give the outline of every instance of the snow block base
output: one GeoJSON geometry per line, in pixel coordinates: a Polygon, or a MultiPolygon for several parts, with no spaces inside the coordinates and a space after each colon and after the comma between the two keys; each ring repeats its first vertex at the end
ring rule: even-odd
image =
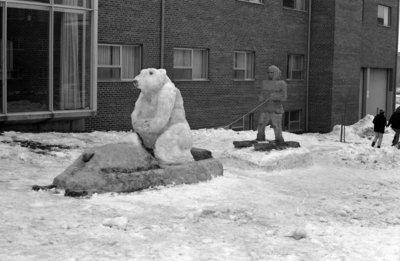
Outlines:
{"type": "Polygon", "coordinates": [[[234,141],[233,144],[235,148],[244,148],[254,146],[252,145],[259,143],[255,140],[246,140],[244,141],[234,141]]]}
{"type": "Polygon", "coordinates": [[[278,143],[274,141],[270,141],[272,142],[262,142],[254,144],[254,150],[257,151],[270,151],[274,149],[277,150],[283,150],[289,148],[299,148],[300,146],[299,142],[293,141],[287,141],[282,143],[278,143]]]}
{"type": "Polygon", "coordinates": [[[270,151],[274,149],[277,150],[283,150],[289,148],[298,148],[300,147],[300,143],[295,141],[288,141],[281,143],[277,143],[276,141],[272,141],[260,142],[256,140],[246,140],[242,141],[234,141],[233,144],[235,148],[244,148],[251,147],[253,146],[255,151],[270,151]]]}
{"type": "MultiPolygon", "coordinates": [[[[145,150],[132,144],[109,144],[104,146],[94,148],[89,151],[83,153],[77,160],[62,173],[53,179],[53,184],[56,188],[65,189],[67,195],[84,195],[96,193],[115,192],[132,192],[154,187],[168,185],[191,184],[209,180],[215,177],[223,175],[223,167],[219,160],[210,158],[179,165],[170,165],[161,167],[156,164],[156,160],[145,150]],[[126,162],[140,162],[139,167],[133,167],[126,162]],[[132,151],[140,151],[134,155],[136,158],[132,160],[132,151]],[[111,156],[112,161],[108,160],[111,156]]],[[[195,151],[211,155],[211,152],[207,153],[201,149],[195,151]]]]}

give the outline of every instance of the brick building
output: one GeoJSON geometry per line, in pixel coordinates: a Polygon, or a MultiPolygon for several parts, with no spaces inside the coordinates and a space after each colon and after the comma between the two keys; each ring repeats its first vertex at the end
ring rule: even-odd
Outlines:
{"type": "Polygon", "coordinates": [[[272,64],[280,67],[288,84],[288,100],[284,103],[285,112],[284,129],[291,131],[330,131],[332,126],[345,120],[347,124],[353,123],[366,114],[374,114],[377,108],[383,108],[389,113],[394,109],[398,19],[398,0],[281,0],[277,1],[257,0],[39,0],[32,1],[0,0],[3,35],[2,54],[2,91],[0,95],[0,129],[49,130],[131,130],[130,115],[139,92],[132,87],[131,81],[141,68],[164,67],[183,95],[187,117],[192,128],[222,127],[230,124],[238,128],[255,128],[257,121],[257,111],[246,116],[243,121],[233,122],[257,106],[260,80],[266,79],[266,67],[272,64]]]}

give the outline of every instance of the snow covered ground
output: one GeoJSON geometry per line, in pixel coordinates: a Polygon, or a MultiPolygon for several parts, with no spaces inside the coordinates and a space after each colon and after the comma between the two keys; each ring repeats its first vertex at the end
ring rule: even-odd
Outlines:
{"type": "MultiPolygon", "coordinates": [[[[299,141],[302,148],[268,152],[256,152],[251,149],[234,149],[232,141],[254,139],[257,133],[251,131],[238,132],[220,129],[202,129],[193,131],[195,146],[211,150],[215,158],[220,159],[224,166],[224,175],[205,183],[155,188],[141,192],[125,194],[96,194],[89,198],[71,198],[63,196],[63,191],[56,190],[35,192],[31,190],[31,185],[47,185],[88,147],[127,140],[132,137],[133,133],[119,132],[66,133],[29,133],[7,132],[0,136],[0,261],[15,260],[170,260],[174,261],[199,260],[284,260],[293,261],[300,260],[355,261],[375,260],[400,261],[400,150],[390,146],[393,132],[388,128],[381,149],[371,148],[372,128],[372,116],[368,116],[356,124],[346,127],[346,143],[339,143],[340,127],[336,127],[328,134],[297,134],[284,133],[285,140],[299,141]]],[[[273,130],[267,129],[267,138],[273,139],[273,130]]]]}

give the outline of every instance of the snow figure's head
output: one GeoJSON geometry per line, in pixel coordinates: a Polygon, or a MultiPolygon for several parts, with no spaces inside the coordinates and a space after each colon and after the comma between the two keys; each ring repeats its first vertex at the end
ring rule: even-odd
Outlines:
{"type": "Polygon", "coordinates": [[[268,75],[268,79],[271,80],[280,80],[281,76],[281,71],[277,66],[273,65],[272,65],[268,67],[268,72],[267,70],[268,75]]]}
{"type": "Polygon", "coordinates": [[[155,93],[162,89],[163,86],[170,81],[169,77],[168,77],[165,69],[146,68],[148,69],[142,69],[139,75],[138,75],[134,78],[133,83],[134,87],[139,88],[144,94],[149,93],[155,93]]]}

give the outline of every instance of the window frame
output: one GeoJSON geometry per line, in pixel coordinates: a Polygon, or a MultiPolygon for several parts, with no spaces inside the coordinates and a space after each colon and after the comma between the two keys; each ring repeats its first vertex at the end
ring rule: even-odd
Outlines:
{"type": "Polygon", "coordinates": [[[141,65],[139,69],[139,73],[142,68],[142,46],[138,44],[134,45],[135,44],[129,45],[131,44],[112,44],[98,43],[98,50],[100,46],[114,47],[118,47],[119,49],[119,65],[100,65],[98,60],[97,66],[97,70],[100,68],[108,68],[113,69],[118,68],[120,69],[119,78],[120,79],[101,79],[99,78],[99,74],[97,71],[97,81],[100,82],[124,82],[131,81],[135,78],[123,78],[123,49],[124,46],[135,47],[139,48],[139,64],[141,65]]]}
{"type": "MultiPolygon", "coordinates": [[[[69,119],[86,117],[90,116],[94,116],[97,110],[97,82],[96,57],[97,49],[98,7],[98,0],[92,0],[88,1],[90,6],[83,6],[61,5],[56,4],[52,1],[46,2],[29,2],[11,0],[7,1],[0,1],[1,11],[3,15],[2,20],[3,24],[2,36],[0,40],[4,43],[8,37],[8,31],[7,26],[9,17],[7,16],[8,12],[8,8],[12,8],[24,10],[37,10],[49,12],[48,29],[48,37],[49,41],[47,49],[48,53],[48,92],[48,108],[46,111],[18,112],[8,112],[8,97],[7,93],[8,83],[8,66],[7,62],[8,52],[7,44],[3,44],[1,48],[2,63],[1,74],[3,84],[0,87],[1,94],[0,123],[6,121],[17,121],[22,122],[34,120],[39,120],[52,118],[56,119],[69,118],[69,119]],[[53,94],[55,89],[53,81],[54,73],[54,36],[54,21],[53,17],[56,12],[84,14],[84,16],[89,15],[90,26],[88,27],[90,31],[88,35],[90,39],[90,58],[83,61],[90,64],[89,89],[90,93],[89,104],[88,108],[81,109],[61,110],[54,109],[54,99],[53,94]]],[[[14,68],[14,72],[19,74],[19,70],[14,68]]]]}
{"type": "Polygon", "coordinates": [[[254,81],[255,79],[255,52],[253,51],[239,51],[239,50],[233,52],[233,70],[235,73],[235,70],[243,70],[244,72],[244,78],[235,78],[235,76],[233,76],[233,79],[236,81],[254,81]],[[245,54],[244,68],[241,68],[235,67],[236,55],[234,54],[239,53],[245,54]],[[250,78],[248,77],[247,72],[247,67],[248,55],[251,54],[252,54],[253,60],[253,64],[252,77],[250,78]]]}
{"type": "Polygon", "coordinates": [[[285,111],[284,116],[284,127],[285,131],[291,131],[295,132],[298,131],[302,131],[302,124],[301,126],[302,120],[301,121],[302,111],[303,110],[299,109],[297,110],[285,111]],[[297,114],[298,112],[298,120],[291,120],[291,114],[296,112],[297,114]],[[295,129],[291,128],[291,124],[298,124],[298,128],[295,129]],[[287,122],[287,127],[286,125],[287,122]]]}
{"type": "Polygon", "coordinates": [[[237,0],[237,1],[250,3],[253,4],[258,4],[263,5],[265,4],[265,0],[237,0]]]}
{"type": "Polygon", "coordinates": [[[173,71],[181,69],[190,69],[191,71],[191,78],[189,79],[176,78],[175,73],[173,76],[174,81],[208,81],[209,79],[209,50],[205,48],[194,48],[178,47],[174,47],[173,49],[173,61],[176,49],[177,50],[189,50],[191,53],[191,65],[189,66],[179,66],[175,65],[174,60],[173,62],[173,71]],[[207,67],[206,66],[205,78],[194,78],[193,75],[193,70],[194,54],[194,50],[206,51],[206,59],[204,62],[207,67]]]}
{"type": "Polygon", "coordinates": [[[384,5],[380,4],[378,4],[377,7],[377,25],[383,27],[391,27],[392,25],[392,10],[391,6],[384,5]],[[380,16],[379,18],[379,8],[381,7],[386,8],[388,17],[387,18],[387,24],[385,24],[385,17],[381,18],[380,16]],[[383,23],[381,24],[380,25],[379,19],[383,19],[383,23]]]}
{"type": "Polygon", "coordinates": [[[305,79],[305,68],[304,64],[305,60],[305,56],[302,54],[288,54],[287,69],[287,80],[292,81],[301,81],[305,79]],[[301,70],[293,70],[293,57],[301,57],[302,59],[301,63],[302,67],[301,70]],[[301,72],[301,78],[293,78],[293,72],[301,72]]]}
{"type": "Polygon", "coordinates": [[[303,11],[303,12],[307,11],[307,0],[294,0],[294,5],[295,3],[294,7],[289,6],[285,5],[284,6],[284,1],[282,1],[282,5],[284,9],[295,10],[299,11],[303,11]],[[301,3],[303,8],[301,8],[300,2],[301,3]]]}

